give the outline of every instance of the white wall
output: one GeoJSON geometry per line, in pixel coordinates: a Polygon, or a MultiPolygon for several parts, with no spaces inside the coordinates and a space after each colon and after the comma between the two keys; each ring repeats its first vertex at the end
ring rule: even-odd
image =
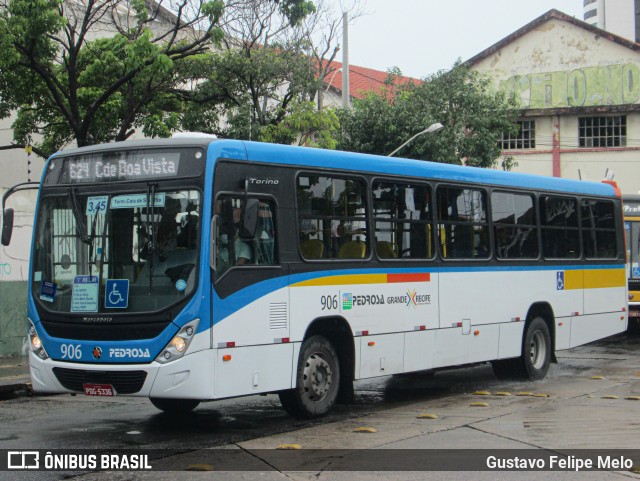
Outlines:
{"type": "MultiPolygon", "coordinates": [[[[28,280],[28,267],[32,236],[35,205],[37,194],[37,190],[28,190],[30,191],[19,192],[11,196],[7,202],[7,207],[14,208],[14,227],[11,242],[9,246],[0,246],[0,281],[24,281],[28,280]]],[[[7,189],[0,189],[0,195],[3,195],[7,189]]]]}

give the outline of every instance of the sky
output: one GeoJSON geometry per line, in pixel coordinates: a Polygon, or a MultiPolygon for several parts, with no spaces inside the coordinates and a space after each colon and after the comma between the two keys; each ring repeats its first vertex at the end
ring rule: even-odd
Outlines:
{"type": "MultiPolygon", "coordinates": [[[[349,27],[349,64],[386,71],[393,67],[399,67],[403,74],[411,77],[422,78],[444,69],[449,70],[457,59],[467,60],[486,49],[551,9],[555,9],[582,20],[583,16],[583,0],[367,0],[364,4],[364,15],[354,20],[349,27]]],[[[337,61],[343,61],[339,52],[337,61]]]]}

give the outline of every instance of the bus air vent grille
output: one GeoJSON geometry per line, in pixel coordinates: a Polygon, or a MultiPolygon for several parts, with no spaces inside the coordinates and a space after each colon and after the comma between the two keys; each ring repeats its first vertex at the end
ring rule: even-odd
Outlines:
{"type": "Polygon", "coordinates": [[[270,329],[286,329],[288,325],[288,320],[287,303],[270,303],[270,317],[269,321],[270,325],[270,329]]]}

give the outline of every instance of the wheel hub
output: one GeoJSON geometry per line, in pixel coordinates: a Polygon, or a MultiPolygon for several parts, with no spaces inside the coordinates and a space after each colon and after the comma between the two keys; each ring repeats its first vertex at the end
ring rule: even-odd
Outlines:
{"type": "Polygon", "coordinates": [[[543,337],[542,333],[538,331],[535,331],[531,339],[530,346],[530,358],[531,364],[535,369],[540,369],[544,363],[546,355],[546,344],[543,337]]]}
{"type": "Polygon", "coordinates": [[[304,385],[305,391],[311,401],[320,401],[328,392],[332,383],[332,371],[328,362],[318,352],[310,356],[305,364],[303,375],[304,385]]]}

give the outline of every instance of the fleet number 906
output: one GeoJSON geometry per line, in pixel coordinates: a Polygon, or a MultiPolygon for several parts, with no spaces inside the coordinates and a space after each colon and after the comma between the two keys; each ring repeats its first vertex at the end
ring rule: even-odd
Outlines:
{"type": "Polygon", "coordinates": [[[325,296],[321,296],[321,302],[322,310],[337,310],[338,308],[338,295],[327,295],[325,296]]]}
{"type": "Polygon", "coordinates": [[[61,344],[61,355],[63,359],[81,360],[82,354],[81,345],[65,344],[61,344]]]}

